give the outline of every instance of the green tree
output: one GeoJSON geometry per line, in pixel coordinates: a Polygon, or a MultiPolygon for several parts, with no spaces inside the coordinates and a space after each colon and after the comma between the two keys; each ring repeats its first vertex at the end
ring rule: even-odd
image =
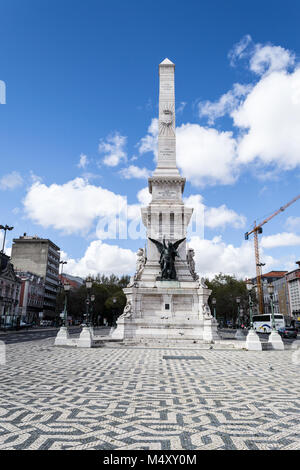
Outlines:
{"type": "MultiPolygon", "coordinates": [[[[126,302],[126,297],[123,292],[123,288],[127,286],[130,280],[129,276],[124,275],[119,278],[119,277],[113,274],[109,276],[99,274],[96,276],[91,276],[93,283],[89,294],[95,296],[95,300],[89,304],[90,311],[93,324],[102,324],[105,317],[110,324],[122,313],[126,302]],[[113,302],[113,298],[116,298],[116,303],[113,302]]],[[[68,316],[72,316],[73,320],[82,320],[86,310],[87,289],[86,288],[85,283],[77,289],[71,289],[68,294],[68,316]]],[[[61,288],[57,296],[57,301],[56,310],[58,316],[63,310],[65,294],[61,288]]]]}
{"type": "Polygon", "coordinates": [[[216,298],[216,307],[217,317],[219,321],[223,321],[225,325],[229,319],[236,324],[238,312],[238,306],[236,301],[236,297],[240,297],[240,306],[246,315],[248,313],[249,309],[248,293],[245,281],[239,280],[232,276],[220,273],[214,277],[211,281],[207,280],[205,281],[207,285],[212,291],[209,301],[211,309],[213,312],[212,298],[216,298]]]}

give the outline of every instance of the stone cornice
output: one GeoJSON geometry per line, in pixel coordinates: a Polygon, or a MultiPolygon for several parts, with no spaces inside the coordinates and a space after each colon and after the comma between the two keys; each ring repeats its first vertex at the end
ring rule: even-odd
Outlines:
{"type": "Polygon", "coordinates": [[[148,179],[149,192],[152,193],[152,185],[155,184],[159,185],[174,184],[180,184],[182,193],[183,193],[185,185],[186,179],[182,177],[166,176],[156,176],[148,179]]]}

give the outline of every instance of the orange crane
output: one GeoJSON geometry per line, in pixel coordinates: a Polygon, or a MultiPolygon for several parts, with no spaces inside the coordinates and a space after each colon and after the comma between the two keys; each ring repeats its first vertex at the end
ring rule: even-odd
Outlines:
{"type": "Polygon", "coordinates": [[[272,219],[277,215],[282,212],[288,207],[299,199],[300,199],[300,194],[294,198],[286,204],[281,207],[271,215],[264,220],[260,224],[256,224],[255,220],[253,229],[245,233],[245,239],[248,240],[250,235],[253,233],[254,237],[255,259],[256,263],[256,273],[258,294],[259,304],[259,311],[262,315],[264,313],[263,296],[262,282],[261,281],[262,273],[261,269],[264,264],[260,262],[259,249],[258,238],[258,234],[263,233],[262,226],[272,219]]]}

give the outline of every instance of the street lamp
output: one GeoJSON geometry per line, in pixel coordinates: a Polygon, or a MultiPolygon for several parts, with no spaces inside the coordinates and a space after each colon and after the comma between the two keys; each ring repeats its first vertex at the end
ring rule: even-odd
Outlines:
{"type": "Polygon", "coordinates": [[[91,308],[90,307],[91,320],[93,326],[93,316],[94,306],[95,296],[93,293],[90,298],[91,302],[90,306],[91,308]]]}
{"type": "Polygon", "coordinates": [[[216,298],[212,298],[212,302],[213,308],[214,317],[216,320],[216,302],[217,304],[216,298]]]}
{"type": "Polygon", "coordinates": [[[274,294],[274,287],[272,283],[269,283],[267,287],[268,292],[270,299],[271,310],[272,318],[272,330],[275,331],[276,331],[275,319],[274,314],[273,296],[274,294]]]}
{"type": "Polygon", "coordinates": [[[246,281],[246,286],[248,291],[249,299],[249,304],[250,322],[250,330],[254,329],[253,328],[253,303],[252,299],[251,294],[252,291],[254,286],[251,280],[247,280],[249,281],[246,281]]]}
{"type": "Polygon", "coordinates": [[[112,300],[114,305],[113,314],[113,325],[114,327],[116,322],[115,319],[116,314],[115,311],[115,305],[117,301],[118,300],[114,297],[112,300]]]}
{"type": "Polygon", "coordinates": [[[6,238],[6,232],[9,231],[13,230],[14,227],[12,225],[11,227],[7,225],[3,226],[5,225],[0,225],[0,229],[3,230],[4,230],[4,235],[2,248],[1,252],[4,253],[5,242],[6,238]]]}
{"type": "Polygon", "coordinates": [[[246,341],[246,348],[249,350],[253,350],[260,351],[262,350],[262,346],[259,337],[254,329],[253,324],[253,303],[251,293],[255,287],[251,280],[247,280],[249,281],[246,281],[246,285],[248,292],[249,298],[249,302],[250,324],[250,329],[247,336],[246,341]]]}
{"type": "Polygon", "coordinates": [[[71,287],[71,285],[67,282],[63,284],[65,294],[64,309],[64,326],[66,329],[68,325],[67,318],[67,305],[68,293],[71,287]]]}
{"type": "Polygon", "coordinates": [[[55,343],[53,343],[57,346],[64,346],[68,344],[69,339],[69,335],[67,326],[67,301],[68,293],[71,287],[71,285],[67,282],[65,282],[63,286],[65,295],[64,304],[64,310],[63,314],[64,318],[64,324],[60,328],[55,339],[55,343]]]}
{"type": "Polygon", "coordinates": [[[236,301],[238,310],[237,321],[237,330],[235,336],[235,338],[239,340],[244,339],[244,335],[241,329],[240,324],[240,302],[241,300],[239,296],[237,298],[236,296],[236,301]]]}
{"type": "Polygon", "coordinates": [[[240,297],[236,297],[236,301],[238,310],[238,314],[237,316],[238,320],[237,325],[239,329],[240,326],[240,299],[241,301],[240,297]]]}
{"type": "Polygon", "coordinates": [[[62,265],[61,272],[61,277],[63,274],[63,265],[68,263],[66,262],[68,261],[59,261],[59,265],[60,263],[62,265]]]}
{"type": "Polygon", "coordinates": [[[88,277],[85,282],[87,291],[86,305],[85,324],[88,326],[90,326],[89,310],[90,300],[90,289],[92,288],[92,284],[93,282],[91,278],[92,277],[88,277]]]}

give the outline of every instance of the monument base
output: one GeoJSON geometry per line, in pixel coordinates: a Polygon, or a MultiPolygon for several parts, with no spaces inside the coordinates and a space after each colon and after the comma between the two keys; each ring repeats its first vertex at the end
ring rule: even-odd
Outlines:
{"type": "Polygon", "coordinates": [[[187,340],[192,340],[196,341],[203,340],[211,342],[219,338],[217,331],[217,322],[211,315],[207,302],[211,291],[206,287],[199,285],[199,281],[186,282],[157,280],[154,284],[146,283],[138,283],[123,290],[127,298],[127,304],[122,315],[117,322],[117,328],[111,333],[111,338],[117,340],[164,340],[168,341],[187,340]]]}

